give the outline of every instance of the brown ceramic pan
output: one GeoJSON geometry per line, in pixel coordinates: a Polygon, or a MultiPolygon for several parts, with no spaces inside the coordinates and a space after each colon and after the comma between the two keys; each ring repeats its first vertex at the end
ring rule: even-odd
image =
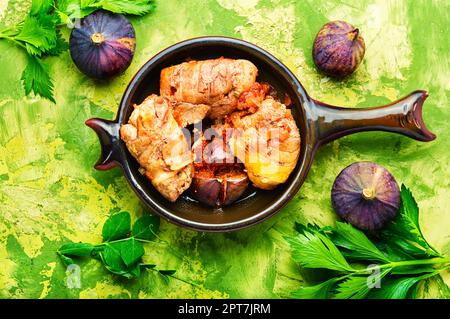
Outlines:
{"type": "Polygon", "coordinates": [[[317,149],[324,144],[349,134],[365,131],[383,131],[401,134],[420,141],[432,141],[436,136],[425,127],[422,118],[422,107],[427,95],[427,91],[417,91],[389,105],[359,109],[333,106],[317,101],[310,97],[294,74],[271,54],[252,44],[241,40],[223,37],[203,37],[180,42],[160,52],[146,63],[137,73],[131,81],[124,94],[115,120],[91,119],[85,123],[98,133],[102,149],[101,158],[94,167],[99,170],[107,170],[117,166],[121,168],[132,189],[147,207],[170,222],[199,231],[231,231],[254,225],[273,215],[289,202],[299,190],[306,178],[317,149]],[[119,137],[119,126],[126,123],[133,109],[133,104],[140,104],[148,95],[159,92],[160,71],[164,68],[191,59],[197,60],[222,57],[248,59],[256,65],[259,71],[258,81],[268,82],[279,92],[287,93],[292,101],[292,110],[301,134],[301,153],[296,167],[287,182],[272,191],[254,190],[232,205],[217,209],[204,206],[184,195],[173,203],[164,199],[144,176],[139,173],[139,166],[119,137]]]}

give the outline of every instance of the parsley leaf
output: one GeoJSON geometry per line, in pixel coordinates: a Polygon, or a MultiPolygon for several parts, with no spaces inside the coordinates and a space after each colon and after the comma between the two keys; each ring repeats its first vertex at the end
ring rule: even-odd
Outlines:
{"type": "Polygon", "coordinates": [[[83,257],[90,256],[94,248],[94,245],[86,243],[70,243],[64,245],[59,248],[58,253],[62,255],[69,256],[74,256],[83,257]]]}
{"type": "Polygon", "coordinates": [[[386,239],[391,238],[397,247],[405,251],[405,252],[414,256],[420,256],[424,254],[431,256],[440,256],[432,246],[428,244],[421,231],[419,223],[419,208],[410,190],[403,185],[401,186],[401,203],[399,213],[396,217],[393,222],[388,225],[382,234],[386,239]]]}
{"type": "Polygon", "coordinates": [[[31,9],[30,11],[31,15],[37,15],[41,13],[42,12],[49,12],[54,6],[54,0],[33,0],[32,3],[31,9]]]}
{"type": "Polygon", "coordinates": [[[382,271],[378,276],[373,277],[369,276],[351,276],[338,285],[336,295],[335,293],[335,298],[340,299],[360,299],[365,298],[372,289],[376,287],[375,284],[376,284],[373,280],[379,281],[389,273],[390,269],[382,271]]]}
{"type": "Polygon", "coordinates": [[[330,292],[332,288],[336,283],[340,279],[332,278],[319,284],[313,286],[303,287],[298,290],[291,292],[291,297],[298,299],[325,299],[330,296],[330,292]]]}
{"type": "Polygon", "coordinates": [[[134,237],[141,239],[147,240],[151,240],[155,238],[155,233],[158,231],[160,223],[160,219],[156,216],[152,215],[144,215],[135,222],[133,226],[132,233],[134,237]]]}
{"type": "Polygon", "coordinates": [[[56,12],[62,22],[68,25],[72,26],[75,19],[80,19],[94,12],[99,9],[96,7],[88,7],[86,1],[74,0],[58,0],[56,7],[56,12]]]}
{"type": "Polygon", "coordinates": [[[408,293],[412,287],[422,279],[421,277],[401,277],[397,278],[390,278],[383,281],[383,285],[382,289],[373,289],[370,293],[368,297],[372,299],[405,299],[408,293]]]}
{"type": "Polygon", "coordinates": [[[148,242],[156,237],[155,232],[158,230],[160,222],[158,217],[150,215],[145,215],[137,220],[133,227],[133,236],[129,237],[131,230],[131,215],[127,212],[123,211],[113,215],[107,219],[103,227],[102,232],[104,242],[97,245],[86,243],[68,243],[61,246],[57,252],[65,266],[75,263],[71,257],[90,257],[98,259],[102,262],[105,268],[112,273],[129,279],[140,276],[141,272],[141,268],[155,271],[162,276],[165,281],[169,281],[169,277],[179,279],[173,276],[176,270],[162,270],[156,269],[156,265],[142,263],[142,258],[145,252],[142,242],[148,242]]]}
{"type": "Polygon", "coordinates": [[[137,262],[143,256],[145,251],[144,250],[143,245],[139,242],[133,237],[131,237],[131,238],[121,243],[120,252],[121,258],[128,268],[129,267],[137,262]]]}
{"type": "Polygon", "coordinates": [[[54,27],[46,16],[42,16],[38,18],[34,16],[28,16],[25,20],[19,34],[15,36],[15,40],[23,42],[27,45],[27,50],[29,54],[40,56],[45,53],[51,48],[56,45],[57,39],[57,35],[54,27]]]}
{"type": "Polygon", "coordinates": [[[106,10],[114,13],[136,15],[140,16],[148,13],[155,9],[155,5],[153,0],[63,0],[57,2],[57,10],[60,17],[64,20],[82,18],[100,9],[106,10]]]}
{"type": "Polygon", "coordinates": [[[292,258],[306,268],[322,268],[340,271],[351,271],[352,267],[347,262],[341,253],[329,238],[319,232],[312,230],[305,230],[302,235],[301,233],[294,237],[286,237],[287,242],[290,244],[292,251],[292,258]]]}
{"type": "Polygon", "coordinates": [[[108,270],[113,273],[119,275],[123,276],[127,278],[131,278],[133,276],[130,272],[127,266],[124,262],[121,255],[121,248],[123,243],[118,242],[116,243],[107,243],[104,248],[104,249],[100,254],[101,259],[108,270]]]}
{"type": "Polygon", "coordinates": [[[158,272],[162,277],[162,278],[165,282],[167,285],[169,281],[169,277],[170,277],[174,275],[176,271],[174,270],[159,270],[158,272]]]}
{"type": "Polygon", "coordinates": [[[155,7],[154,1],[144,0],[83,0],[81,2],[81,8],[99,8],[110,11],[116,13],[138,15],[143,15],[152,11],[155,7]]]}
{"type": "Polygon", "coordinates": [[[74,262],[72,258],[66,256],[66,255],[61,254],[59,255],[64,265],[67,267],[70,265],[74,264],[74,262]]]}
{"type": "Polygon", "coordinates": [[[69,46],[69,45],[66,41],[61,35],[59,31],[57,34],[57,36],[56,45],[48,50],[47,53],[52,56],[57,56],[64,52],[68,50],[69,46]]]}
{"type": "Polygon", "coordinates": [[[102,231],[103,241],[109,241],[125,238],[129,234],[131,230],[131,218],[129,213],[124,211],[113,215],[107,219],[103,227],[102,231]]]}
{"type": "Polygon", "coordinates": [[[28,58],[28,63],[25,69],[22,74],[21,81],[22,79],[25,90],[25,92],[28,96],[32,91],[35,95],[39,95],[48,99],[54,103],[56,103],[53,97],[53,84],[48,72],[48,68],[41,60],[34,56],[30,55],[28,58]]]}
{"type": "Polygon", "coordinates": [[[345,255],[348,259],[357,260],[366,260],[386,262],[390,261],[387,256],[378,249],[373,242],[369,240],[367,236],[360,230],[354,227],[347,223],[337,222],[334,231],[334,235],[333,240],[334,244],[338,246],[346,249],[345,255]]]}
{"type": "Polygon", "coordinates": [[[159,270],[159,273],[162,275],[167,276],[171,276],[175,274],[177,272],[174,270],[159,270]]]}
{"type": "Polygon", "coordinates": [[[16,25],[7,32],[0,31],[0,37],[13,42],[26,50],[28,54],[28,63],[22,74],[21,80],[22,80],[26,95],[29,95],[32,91],[35,95],[39,95],[55,103],[53,95],[53,84],[45,64],[40,60],[44,55],[52,53],[56,54],[61,49],[55,50],[55,47],[63,48],[63,42],[58,34],[57,27],[59,19],[50,13],[53,9],[54,1],[46,0],[33,0],[30,11],[25,20],[16,25]]]}

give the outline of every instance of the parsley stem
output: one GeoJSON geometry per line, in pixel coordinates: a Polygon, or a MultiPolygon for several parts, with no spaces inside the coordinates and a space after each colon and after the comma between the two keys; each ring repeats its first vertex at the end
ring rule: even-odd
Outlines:
{"type": "Polygon", "coordinates": [[[9,36],[11,35],[11,31],[13,31],[16,29],[12,27],[7,27],[9,28],[2,29],[0,32],[0,37],[3,38],[5,36],[9,36]]]}
{"type": "Polygon", "coordinates": [[[154,244],[167,245],[167,243],[163,242],[158,242],[156,241],[143,239],[132,236],[130,237],[124,238],[122,239],[114,240],[98,244],[95,246],[102,246],[109,243],[114,243],[123,242],[129,240],[129,239],[134,237],[136,241],[142,242],[145,243],[150,243],[154,244]]]}
{"type": "Polygon", "coordinates": [[[447,269],[448,268],[450,267],[448,266],[441,268],[435,270],[435,271],[428,274],[425,274],[421,276],[421,279],[426,279],[437,275],[441,272],[447,269]]]}
{"type": "Polygon", "coordinates": [[[169,275],[169,277],[170,277],[177,280],[185,283],[192,286],[199,288],[201,288],[201,285],[198,284],[181,278],[174,275],[169,275]]]}
{"type": "Polygon", "coordinates": [[[109,241],[95,245],[95,247],[100,247],[105,246],[109,244],[115,243],[122,242],[126,241],[130,239],[130,237],[126,237],[128,238],[125,238],[117,240],[109,241]]]}
{"type": "MultiPolygon", "coordinates": [[[[179,281],[180,281],[187,284],[198,288],[202,288],[202,286],[201,285],[179,277],[173,274],[171,275],[167,275],[167,276],[179,281]]],[[[148,268],[148,269],[159,273],[159,270],[154,268],[148,268]]]]}
{"type": "Polygon", "coordinates": [[[124,239],[115,240],[103,243],[97,244],[96,247],[101,247],[107,245],[105,244],[114,243],[123,242],[128,240],[133,237],[134,237],[136,241],[142,242],[143,243],[154,244],[166,247],[169,250],[175,255],[180,258],[182,258],[183,254],[176,250],[171,247],[167,242],[163,240],[158,236],[155,236],[161,240],[159,241],[148,240],[137,238],[132,235],[132,237],[122,238],[124,239]]]}
{"type": "Polygon", "coordinates": [[[98,244],[96,246],[100,247],[106,245],[106,244],[115,243],[123,242],[129,240],[129,239],[134,237],[136,241],[147,243],[155,243],[154,241],[148,240],[143,239],[132,236],[130,237],[124,238],[122,239],[114,240],[98,244]]]}
{"type": "Polygon", "coordinates": [[[390,264],[394,267],[405,266],[414,265],[418,265],[437,264],[450,263],[450,257],[438,257],[429,259],[421,260],[415,260],[407,261],[391,262],[390,264]]]}
{"type": "Polygon", "coordinates": [[[0,39],[5,39],[10,41],[21,47],[26,50],[26,47],[22,42],[18,41],[13,37],[0,33],[0,39]]]}
{"type": "Polygon", "coordinates": [[[377,269],[392,268],[394,268],[406,266],[427,265],[443,264],[450,263],[450,257],[438,257],[434,258],[421,260],[414,260],[402,261],[392,262],[376,266],[369,267],[365,269],[359,269],[354,272],[358,273],[361,273],[377,269]]]}

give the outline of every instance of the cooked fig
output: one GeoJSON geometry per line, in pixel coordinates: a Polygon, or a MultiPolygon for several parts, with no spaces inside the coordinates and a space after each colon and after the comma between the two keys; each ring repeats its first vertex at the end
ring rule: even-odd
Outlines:
{"type": "Polygon", "coordinates": [[[223,125],[218,124],[211,127],[202,132],[201,137],[193,144],[193,151],[195,155],[195,171],[193,181],[190,189],[192,197],[200,202],[210,206],[219,206],[228,205],[240,198],[247,188],[249,184],[249,180],[244,168],[243,164],[238,162],[229,148],[226,142],[227,138],[227,132],[223,125]]]}
{"type": "Polygon", "coordinates": [[[240,198],[247,188],[249,183],[248,177],[243,170],[237,167],[224,167],[217,170],[213,170],[206,168],[196,171],[193,180],[191,187],[191,193],[193,197],[202,203],[211,206],[217,206],[228,205],[240,198]]]}
{"type": "Polygon", "coordinates": [[[349,75],[355,71],[364,57],[365,49],[365,44],[358,29],[346,22],[342,21],[333,21],[324,25],[317,35],[313,47],[313,59],[318,69],[328,76],[341,78],[349,75]]]}
{"type": "Polygon", "coordinates": [[[400,194],[398,184],[392,175],[383,167],[377,164],[370,162],[358,162],[352,164],[344,169],[338,176],[333,185],[331,193],[332,205],[337,214],[342,218],[354,226],[363,230],[374,230],[382,228],[385,224],[394,218],[399,208],[400,202],[400,194]]]}
{"type": "Polygon", "coordinates": [[[230,131],[227,131],[224,126],[220,124],[216,124],[206,128],[200,135],[200,136],[194,143],[192,147],[195,158],[195,162],[197,166],[213,165],[219,167],[217,166],[228,164],[235,165],[238,161],[234,156],[227,143],[229,137],[230,131]]]}

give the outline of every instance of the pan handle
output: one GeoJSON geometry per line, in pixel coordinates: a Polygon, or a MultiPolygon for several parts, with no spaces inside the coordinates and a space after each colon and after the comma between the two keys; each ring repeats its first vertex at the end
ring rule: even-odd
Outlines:
{"type": "Polygon", "coordinates": [[[120,125],[118,123],[111,121],[97,118],[93,118],[86,121],[85,124],[94,130],[97,134],[99,138],[101,146],[101,157],[95,165],[96,170],[108,170],[120,165],[119,134],[120,125]]]}
{"type": "Polygon", "coordinates": [[[324,144],[344,136],[358,132],[369,131],[384,131],[398,133],[420,141],[432,141],[437,137],[425,127],[422,116],[422,110],[423,104],[428,95],[427,91],[416,91],[397,101],[385,106],[356,109],[357,108],[345,108],[330,105],[311,99],[312,118],[317,130],[317,139],[320,144],[324,144]]]}

